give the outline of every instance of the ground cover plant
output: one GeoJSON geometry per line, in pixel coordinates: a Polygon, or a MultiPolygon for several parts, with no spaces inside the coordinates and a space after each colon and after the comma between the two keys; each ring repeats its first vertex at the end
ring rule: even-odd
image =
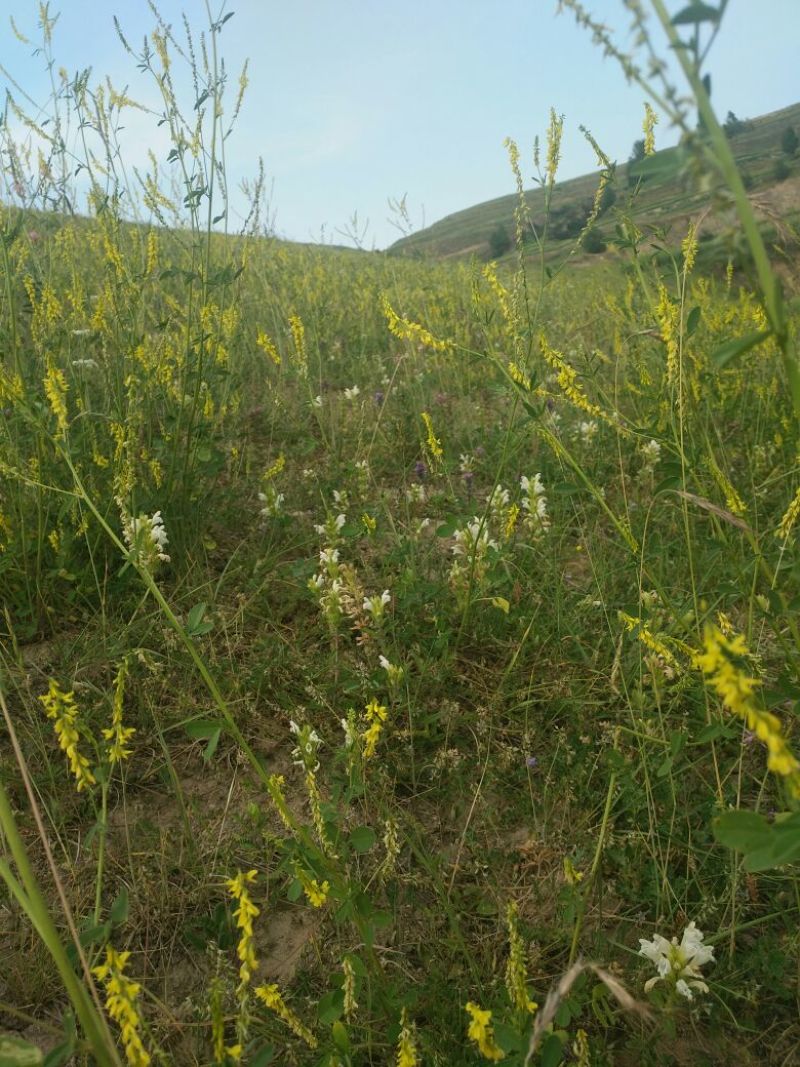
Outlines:
{"type": "MultiPolygon", "coordinates": [[[[721,176],[748,243],[750,269],[701,270],[702,216],[680,234],[645,234],[634,219],[638,184],[616,188],[614,256],[591,271],[547,255],[547,233],[529,217],[519,148],[506,146],[519,194],[511,264],[430,262],[280,242],[263,233],[259,183],[242,233],[228,233],[224,153],[247,79],[230,86],[220,56],[231,14],[223,10],[201,31],[157,22],[143,52],[121,41],[163,94],[175,191],[162,170],[126,177],[117,142],[132,95],[55,73],[50,123],[8,106],[32,138],[3,141],[0,327],[0,654],[0,877],[0,1063],[325,1065],[791,1063],[798,1047],[798,620],[797,302],[793,263],[774,265],[701,80],[701,59],[726,7],[695,4],[670,13],[656,0],[648,8],[673,39],[692,97],[622,53],[578,3],[563,4],[684,133],[687,174],[721,176]],[[65,130],[71,121],[87,132],[79,175],[92,210],[79,214],[65,130]],[[182,62],[192,69],[196,96],[179,100],[171,72],[182,62]]],[[[555,111],[534,158],[549,216],[564,129],[555,111]]],[[[575,244],[591,233],[616,172],[598,145],[599,187],[575,244]]],[[[40,9],[43,57],[57,72],[53,15],[40,9]]],[[[646,106],[641,177],[655,158],[655,113],[646,106]]],[[[640,4],[628,3],[647,50],[653,31],[640,4]]]]}

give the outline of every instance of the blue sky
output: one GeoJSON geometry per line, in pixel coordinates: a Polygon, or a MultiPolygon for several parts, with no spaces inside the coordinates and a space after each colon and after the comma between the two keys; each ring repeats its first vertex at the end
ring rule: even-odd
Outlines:
{"type": "MultiPolygon", "coordinates": [[[[534,137],[545,132],[551,105],[566,116],[561,178],[593,169],[593,156],[577,128],[584,123],[611,157],[623,161],[640,133],[643,92],[627,85],[615,63],[604,59],[568,14],[556,17],[556,0],[288,0],[232,0],[225,9],[235,11],[221,35],[221,48],[233,76],[249,56],[250,84],[238,126],[227,145],[232,187],[255,172],[258,155],[264,158],[277,232],[297,240],[337,239],[356,210],[361,224],[369,220],[366,245],[384,247],[398,235],[388,221],[387,199],[405,195],[416,226],[478,202],[514,191],[502,140],[509,134],[519,142],[526,174],[531,173],[530,150],[534,137]]],[[[730,109],[744,118],[798,102],[797,48],[800,37],[800,0],[732,0],[710,61],[714,103],[722,116],[730,109]]],[[[116,86],[154,107],[157,93],[122,48],[111,21],[115,13],[131,43],[138,43],[154,24],[146,1],[53,0],[50,10],[62,12],[54,36],[55,63],[71,71],[91,66],[93,82],[108,74],[116,86]]],[[[40,58],[5,32],[0,62],[36,101],[46,101],[48,77],[40,58]]],[[[168,148],[164,134],[149,117],[129,112],[126,162],[143,164],[148,144],[163,158],[168,148]]],[[[182,11],[197,30],[207,24],[205,0],[163,0],[158,6],[165,20],[179,26],[182,11]]],[[[621,0],[587,0],[587,7],[628,41],[628,20],[621,0]]],[[[30,0],[6,0],[22,32],[36,40],[37,4],[30,0]]],[[[670,144],[675,135],[663,125],[657,129],[657,144],[670,144]]],[[[220,0],[209,0],[216,16],[220,0]]],[[[674,11],[682,0],[667,0],[674,11]]],[[[244,202],[234,194],[234,210],[244,202]]]]}

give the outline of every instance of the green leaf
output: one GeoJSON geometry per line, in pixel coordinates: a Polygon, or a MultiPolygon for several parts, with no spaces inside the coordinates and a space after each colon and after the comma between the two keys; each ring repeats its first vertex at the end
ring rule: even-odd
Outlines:
{"type": "Polygon", "coordinates": [[[746,853],[751,852],[765,844],[770,834],[770,827],[765,818],[758,813],[747,811],[729,811],[718,817],[713,824],[714,836],[720,843],[733,850],[746,853]]]}
{"type": "Polygon", "coordinates": [[[794,862],[800,857],[800,811],[785,818],[778,816],[772,828],[773,832],[773,852],[776,865],[794,862]]]}
{"type": "Polygon", "coordinates": [[[505,1023],[493,1021],[494,1032],[497,1043],[503,1051],[507,1053],[514,1052],[521,1052],[523,1048],[522,1039],[518,1031],[505,1023]]]}
{"type": "Polygon", "coordinates": [[[739,723],[735,721],[731,723],[712,723],[706,726],[696,737],[696,743],[701,744],[722,738],[730,739],[741,733],[741,727],[739,723]]]}
{"type": "Polygon", "coordinates": [[[0,1067],[34,1067],[43,1063],[43,1055],[40,1049],[23,1039],[12,1035],[5,1034],[0,1036],[0,1067]]]}
{"type": "Polygon", "coordinates": [[[557,1034],[550,1034],[544,1043],[541,1054],[540,1063],[540,1067],[558,1067],[562,1060],[563,1052],[563,1046],[561,1041],[557,1034]]]}
{"type": "Polygon", "coordinates": [[[213,623],[203,621],[207,606],[203,601],[193,607],[188,614],[186,625],[186,631],[189,636],[200,636],[209,632],[213,627],[213,623]]]}
{"type": "Polygon", "coordinates": [[[376,840],[376,835],[374,830],[367,826],[359,826],[352,831],[349,838],[350,844],[355,851],[359,853],[365,853],[371,849],[375,844],[376,840]]]}
{"type": "Polygon", "coordinates": [[[686,324],[686,333],[687,337],[691,337],[698,327],[702,314],[700,306],[697,305],[692,308],[687,317],[686,324]]]}
{"type": "Polygon", "coordinates": [[[722,369],[733,360],[771,337],[772,330],[765,331],[754,331],[737,338],[730,339],[719,346],[710,354],[710,359],[717,369],[722,369]]]}
{"type": "Polygon", "coordinates": [[[350,1053],[350,1045],[349,1036],[345,1027],[338,1019],[332,1026],[332,1035],[334,1043],[339,1051],[346,1054],[350,1053]]]}
{"type": "Polygon", "coordinates": [[[217,749],[221,734],[225,725],[216,720],[196,720],[185,724],[184,728],[190,737],[199,740],[208,740],[203,753],[203,758],[206,763],[212,759],[217,749]]]}
{"type": "Polygon", "coordinates": [[[344,993],[341,988],[337,988],[330,991],[321,997],[318,1006],[318,1013],[319,1021],[324,1025],[332,1025],[340,1018],[343,1012],[344,1000],[344,993]]]}
{"type": "Polygon", "coordinates": [[[632,176],[648,180],[656,179],[665,182],[672,180],[678,176],[685,164],[685,151],[675,148],[657,152],[635,163],[629,165],[629,172],[632,176]]]}
{"type": "Polygon", "coordinates": [[[451,518],[437,528],[435,532],[437,537],[444,538],[452,537],[457,527],[457,522],[455,518],[451,518]]]}
{"type": "Polygon", "coordinates": [[[682,25],[695,24],[705,22],[718,22],[720,17],[720,11],[716,8],[709,5],[698,0],[692,0],[694,1],[675,15],[672,20],[672,25],[682,25]]]}
{"type": "Polygon", "coordinates": [[[75,1040],[72,1036],[71,1038],[55,1047],[48,1053],[43,1062],[43,1067],[61,1067],[70,1061],[75,1052],[75,1040]]]}
{"type": "Polygon", "coordinates": [[[123,886],[112,905],[109,913],[111,921],[116,925],[124,923],[127,919],[129,907],[129,901],[127,888],[123,886]]]}

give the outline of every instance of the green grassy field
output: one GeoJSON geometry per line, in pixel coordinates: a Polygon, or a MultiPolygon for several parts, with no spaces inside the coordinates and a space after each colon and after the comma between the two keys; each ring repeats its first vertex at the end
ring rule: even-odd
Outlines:
{"type": "MultiPolygon", "coordinates": [[[[673,249],[635,238],[654,210],[649,182],[620,196],[602,220],[629,237],[616,251],[573,270],[568,248],[543,247],[537,263],[525,238],[502,266],[288,245],[251,231],[228,237],[208,226],[213,125],[223,121],[212,67],[209,102],[175,140],[195,195],[185,211],[153,185],[146,190],[151,222],[132,225],[97,182],[87,218],[7,201],[0,213],[0,706],[0,1064],[439,1065],[792,1064],[800,1039],[798,1018],[800,595],[796,260],[770,258],[740,197],[741,228],[754,236],[748,259],[704,266],[695,203],[673,249]]],[[[542,150],[557,159],[557,129],[542,150]]]]}

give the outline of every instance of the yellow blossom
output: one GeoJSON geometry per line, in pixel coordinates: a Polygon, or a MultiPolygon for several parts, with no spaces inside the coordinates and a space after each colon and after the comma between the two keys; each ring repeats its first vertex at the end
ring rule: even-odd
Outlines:
{"type": "Polygon", "coordinates": [[[111,727],[102,730],[102,734],[105,740],[110,742],[108,749],[108,758],[111,765],[129,757],[132,751],[127,747],[136,731],[134,727],[125,727],[122,721],[123,709],[124,689],[128,671],[128,662],[127,657],[122,661],[115,677],[111,727]]]}
{"type": "Polygon", "coordinates": [[[271,1010],[281,1018],[290,1028],[299,1037],[311,1048],[316,1048],[318,1044],[317,1040],[311,1032],[285,1003],[276,983],[257,987],[255,991],[256,996],[271,1010]]]}
{"type": "Polygon", "coordinates": [[[656,317],[661,338],[666,347],[666,376],[669,383],[675,383],[678,373],[679,337],[679,310],[670,298],[665,286],[660,283],[659,288],[659,300],[656,310],[656,317]]]}
{"type": "Polygon", "coordinates": [[[397,1050],[396,1067],[418,1067],[420,1061],[418,1057],[413,1027],[408,1022],[406,1009],[404,1008],[401,1014],[401,1029],[398,1041],[397,1050]]]}
{"type": "Polygon", "coordinates": [[[294,865],[294,872],[301,885],[306,896],[312,906],[318,908],[322,907],[326,903],[330,889],[330,883],[326,880],[321,883],[318,880],[311,877],[298,865],[294,865]]]}
{"type": "Polygon", "coordinates": [[[273,774],[268,778],[267,787],[271,798],[280,818],[286,829],[293,833],[295,832],[295,825],[283,792],[283,787],[285,780],[282,775],[273,774]]]}
{"type": "Polygon", "coordinates": [[[525,962],[525,946],[518,929],[518,917],[516,904],[512,901],[508,906],[506,916],[509,941],[509,956],[506,967],[505,976],[506,988],[511,1002],[518,1011],[532,1014],[536,1012],[538,1005],[529,996],[527,990],[527,980],[525,962]]]}
{"type": "Polygon", "coordinates": [[[307,377],[308,368],[307,363],[307,353],[305,332],[305,328],[301,318],[297,315],[291,315],[289,318],[289,324],[294,346],[294,356],[293,360],[303,378],[307,377]]]}
{"type": "Polygon", "coordinates": [[[482,1009],[476,1004],[472,1002],[468,1002],[465,1007],[471,1018],[467,1032],[468,1036],[477,1046],[483,1058],[496,1062],[504,1058],[504,1053],[495,1042],[493,1028],[491,1024],[491,1011],[482,1009]]]}
{"type": "Polygon", "coordinates": [[[624,612],[620,611],[619,616],[628,632],[636,631],[636,635],[641,643],[661,657],[668,666],[678,669],[680,665],[672,652],[665,643],[654,635],[643,622],[641,618],[631,616],[624,612]]]}
{"type": "Polygon", "coordinates": [[[654,128],[658,121],[658,116],[649,103],[645,101],[645,116],[643,121],[644,143],[644,155],[649,156],[655,154],[655,145],[654,128]]]}
{"type": "Polygon", "coordinates": [[[389,303],[385,295],[382,299],[382,307],[390,332],[396,337],[416,342],[435,351],[447,351],[453,348],[453,341],[438,339],[429,331],[419,324],[407,320],[398,316],[389,303]]]}
{"type": "Polygon", "coordinates": [[[784,540],[789,538],[800,514],[800,487],[799,487],[782,518],[778,527],[775,532],[775,536],[784,540]]]}
{"type": "Polygon", "coordinates": [[[584,877],[584,873],[575,868],[569,856],[565,856],[563,860],[563,867],[565,879],[570,886],[575,886],[581,882],[584,877]]]}
{"type": "Polygon", "coordinates": [[[38,697],[46,711],[48,718],[54,719],[54,728],[60,747],[67,757],[71,771],[77,782],[77,790],[80,791],[95,784],[96,780],[89,767],[89,760],[78,749],[80,737],[77,727],[78,710],[72,690],[68,692],[61,690],[55,679],[50,679],[48,693],[38,697]]]}
{"type": "Polygon", "coordinates": [[[590,401],[577,383],[577,372],[566,361],[563,355],[551,347],[545,337],[540,335],[540,346],[544,359],[556,372],[557,380],[560,387],[569,401],[575,406],[588,414],[608,420],[601,409],[590,401]]]}
{"type": "Polygon", "coordinates": [[[272,362],[278,367],[281,363],[281,357],[274,343],[270,338],[263,330],[259,330],[256,339],[256,343],[265,353],[272,362]]]}
{"type": "Polygon", "coordinates": [[[387,708],[379,703],[374,697],[365,708],[365,716],[369,725],[362,735],[362,740],[364,747],[364,759],[370,759],[375,753],[377,743],[387,717],[387,708]]]}
{"type": "Polygon", "coordinates": [[[428,412],[422,412],[421,417],[426,429],[426,445],[432,464],[436,464],[444,455],[441,443],[435,434],[431,417],[428,412]]]}
{"type": "Polygon", "coordinates": [[[248,886],[254,882],[257,876],[257,871],[253,869],[245,873],[240,871],[235,878],[226,881],[226,885],[231,895],[238,904],[233,913],[240,933],[237,955],[240,961],[240,975],[239,996],[245,992],[257,967],[257,962],[254,945],[253,920],[259,913],[258,907],[254,905],[249,894],[248,886]]]}
{"type": "Polygon", "coordinates": [[[745,722],[748,728],[765,744],[768,753],[767,764],[769,770],[786,778],[789,789],[795,797],[800,797],[800,764],[784,738],[780,721],[776,716],[761,706],[756,696],[761,681],[749,675],[738,663],[749,655],[743,636],[739,634],[728,637],[716,626],[708,625],[704,633],[704,652],[696,655],[695,662],[725,705],[745,722]]]}
{"type": "Polygon", "coordinates": [[[128,1064],[132,1067],[147,1067],[151,1062],[151,1057],[144,1047],[140,1034],[141,1020],[136,1002],[141,988],[140,984],[132,981],[125,976],[124,972],[130,953],[126,951],[118,953],[109,944],[106,948],[106,962],[93,968],[93,974],[104,984],[106,995],[106,1005],[109,1015],[119,1026],[128,1064]]]}
{"type": "Polygon", "coordinates": [[[47,372],[44,381],[44,388],[51,410],[56,418],[59,435],[64,435],[68,427],[68,414],[66,400],[68,386],[63,372],[48,360],[47,372]]]}

